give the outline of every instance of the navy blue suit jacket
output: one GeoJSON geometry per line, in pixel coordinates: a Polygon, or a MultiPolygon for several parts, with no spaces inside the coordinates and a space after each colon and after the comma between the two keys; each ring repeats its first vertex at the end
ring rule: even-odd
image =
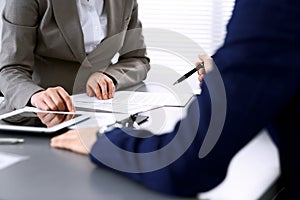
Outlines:
{"type": "MultiPolygon", "coordinates": [[[[153,189],[168,194],[184,196],[194,196],[198,193],[213,188],[225,178],[228,165],[232,157],[265,127],[270,127],[277,132],[279,140],[278,148],[280,153],[282,175],[290,195],[299,196],[295,182],[299,180],[300,159],[298,153],[300,149],[300,130],[299,126],[300,118],[300,64],[298,60],[300,56],[300,0],[237,0],[232,17],[227,28],[228,32],[223,46],[217,51],[213,57],[223,79],[227,98],[226,118],[222,133],[217,143],[209,154],[205,157],[200,159],[198,155],[210,122],[211,112],[211,100],[207,85],[203,84],[202,93],[190,106],[187,117],[179,122],[171,133],[159,136],[154,136],[142,139],[124,133],[124,130],[117,129],[106,134],[106,137],[100,137],[93,147],[90,156],[93,162],[100,166],[109,168],[118,171],[115,167],[107,166],[106,161],[120,160],[120,165],[134,165],[139,169],[154,162],[159,163],[166,159],[166,155],[160,154],[153,160],[146,160],[139,157],[131,158],[119,151],[108,150],[110,141],[122,149],[132,152],[146,153],[162,148],[172,142],[176,135],[181,134],[181,140],[176,144],[179,150],[187,138],[196,131],[195,138],[181,157],[163,168],[153,171],[137,173],[129,172],[119,172],[153,189]],[[199,107],[201,120],[195,121],[197,118],[199,107]]],[[[147,131],[125,130],[141,134],[147,131]]],[[[209,73],[205,79],[209,78],[209,73]]]]}

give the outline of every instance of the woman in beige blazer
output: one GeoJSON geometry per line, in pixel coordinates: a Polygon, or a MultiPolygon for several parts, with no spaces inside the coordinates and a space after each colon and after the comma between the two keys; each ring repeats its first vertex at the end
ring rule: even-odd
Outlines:
{"type": "Polygon", "coordinates": [[[6,99],[6,104],[14,108],[19,108],[30,105],[47,110],[66,110],[73,111],[74,107],[69,95],[80,92],[86,92],[90,96],[96,96],[100,99],[107,99],[112,97],[115,90],[133,85],[145,79],[149,68],[149,60],[146,56],[146,51],[140,23],[138,19],[138,6],[136,0],[104,0],[103,8],[107,16],[107,32],[106,36],[91,53],[86,53],[83,32],[75,0],[8,0],[5,5],[3,16],[2,49],[0,56],[0,89],[6,99]],[[117,62],[111,63],[115,55],[119,55],[117,62]]]}

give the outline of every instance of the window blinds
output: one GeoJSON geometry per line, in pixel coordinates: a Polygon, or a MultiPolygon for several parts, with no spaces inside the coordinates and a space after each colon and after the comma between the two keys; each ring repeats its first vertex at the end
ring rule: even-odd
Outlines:
{"type": "MultiPolygon", "coordinates": [[[[139,16],[145,29],[152,28],[156,28],[173,31],[182,35],[190,39],[199,45],[208,55],[212,55],[218,47],[222,45],[226,31],[226,25],[231,15],[232,9],[234,4],[234,0],[190,0],[186,1],[180,0],[138,0],[139,6],[139,16]]],[[[154,58],[154,61],[164,62],[165,61],[170,64],[173,60],[173,64],[178,63],[180,59],[174,62],[175,57],[178,57],[165,52],[154,51],[150,49],[149,54],[150,58],[154,58]],[[172,58],[168,59],[168,57],[174,57],[172,58]]],[[[188,44],[178,43],[178,48],[185,48],[188,52],[188,44]]],[[[196,61],[198,55],[194,55],[196,61]]],[[[161,38],[160,42],[165,42],[161,38]]],[[[158,33],[156,37],[160,37],[158,33]]],[[[147,36],[146,39],[146,46],[147,42],[147,36]]]]}

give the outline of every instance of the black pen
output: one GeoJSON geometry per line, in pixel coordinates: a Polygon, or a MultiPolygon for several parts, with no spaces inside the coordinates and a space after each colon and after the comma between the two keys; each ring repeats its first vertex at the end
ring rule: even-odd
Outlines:
{"type": "Polygon", "coordinates": [[[174,83],[172,84],[175,85],[176,85],[176,84],[181,82],[186,79],[199,70],[199,69],[204,68],[204,62],[201,62],[201,63],[190,71],[185,74],[181,77],[174,83]]]}

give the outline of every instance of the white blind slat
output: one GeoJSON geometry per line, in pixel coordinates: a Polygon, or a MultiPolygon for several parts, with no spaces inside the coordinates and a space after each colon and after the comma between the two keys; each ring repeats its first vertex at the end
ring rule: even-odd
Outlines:
{"type": "MultiPolygon", "coordinates": [[[[230,18],[234,2],[233,0],[191,0],[187,1],[177,0],[138,0],[139,6],[139,17],[141,20],[145,29],[150,28],[159,28],[174,31],[184,36],[189,38],[203,48],[207,54],[212,55],[218,47],[222,45],[226,33],[225,28],[229,18],[230,18]]],[[[161,52],[155,52],[153,49],[148,51],[152,63],[172,63],[176,65],[173,61],[176,60],[176,64],[178,61],[177,56],[161,52]]],[[[185,51],[189,51],[189,45],[180,43],[178,41],[177,46],[185,51]]],[[[164,43],[164,39],[157,35],[157,40],[164,43]]],[[[182,62],[177,66],[182,68],[182,62]]],[[[197,55],[194,55],[196,62],[197,60],[197,55]]]]}

